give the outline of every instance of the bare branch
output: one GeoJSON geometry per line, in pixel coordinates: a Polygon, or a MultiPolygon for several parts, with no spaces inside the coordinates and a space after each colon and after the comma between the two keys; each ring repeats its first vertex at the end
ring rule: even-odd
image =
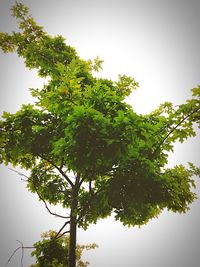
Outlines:
{"type": "Polygon", "coordinates": [[[11,255],[7,262],[7,265],[11,260],[12,258],[19,249],[21,249],[21,245],[20,247],[16,248],[12,254],[11,255]]]}
{"type": "MultiPolygon", "coordinates": [[[[65,233],[62,234],[60,236],[60,234],[62,231],[67,225],[68,224],[71,222],[69,221],[65,222],[64,224],[57,233],[54,238],[55,239],[59,238],[65,233]]],[[[70,232],[68,231],[64,232],[67,233],[65,232],[70,232]]]]}
{"type": "Polygon", "coordinates": [[[46,202],[41,196],[39,192],[34,184],[33,182],[34,188],[40,200],[44,203],[45,207],[50,214],[60,218],[67,219],[71,218],[68,216],[66,216],[60,215],[51,211],[48,206],[46,202]]]}
{"type": "Polygon", "coordinates": [[[60,218],[67,219],[70,217],[68,216],[66,216],[60,215],[51,211],[48,206],[45,200],[40,197],[40,198],[43,202],[44,203],[47,210],[50,214],[60,218]]]}
{"type": "Polygon", "coordinates": [[[57,235],[57,239],[61,238],[63,236],[68,233],[70,233],[70,231],[69,230],[64,232],[58,236],[57,235]]]}
{"type": "Polygon", "coordinates": [[[28,179],[23,179],[21,178],[22,181],[26,181],[27,182],[29,178],[28,176],[18,171],[11,168],[7,168],[10,170],[14,172],[23,177],[26,177],[28,179]]]}
{"type": "MultiPolygon", "coordinates": [[[[71,218],[68,216],[66,216],[60,215],[51,211],[46,202],[41,196],[38,191],[35,185],[34,184],[33,182],[34,188],[39,198],[45,205],[45,207],[50,214],[60,218],[67,219],[71,218]]],[[[21,176],[23,176],[27,178],[26,182],[31,178],[26,175],[18,171],[11,168],[9,168],[10,170],[16,173],[21,176]]]]}
{"type": "Polygon", "coordinates": [[[22,252],[21,259],[21,267],[23,267],[23,263],[24,251],[24,246],[22,242],[18,240],[16,241],[19,242],[21,245],[22,252]]]}
{"type": "Polygon", "coordinates": [[[22,267],[23,267],[23,263],[24,249],[34,249],[34,247],[26,246],[23,245],[23,243],[18,240],[16,241],[18,242],[22,245],[21,246],[17,247],[11,255],[6,264],[9,264],[11,260],[18,250],[19,251],[21,249],[22,249],[21,264],[22,267]]]}

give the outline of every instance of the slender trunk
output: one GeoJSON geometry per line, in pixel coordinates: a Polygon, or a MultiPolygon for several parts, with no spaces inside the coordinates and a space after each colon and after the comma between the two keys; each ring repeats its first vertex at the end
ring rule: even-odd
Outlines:
{"type": "Polygon", "coordinates": [[[77,217],[76,212],[78,204],[78,200],[77,200],[79,189],[79,187],[80,175],[77,175],[75,184],[73,189],[72,196],[71,208],[70,221],[70,230],[69,249],[69,258],[68,267],[76,267],[76,247],[77,229],[77,223],[76,221],[77,217]]]}
{"type": "Polygon", "coordinates": [[[73,215],[72,213],[71,217],[70,226],[70,232],[69,249],[69,262],[68,267],[76,267],[76,244],[77,228],[76,219],[73,215]]]}

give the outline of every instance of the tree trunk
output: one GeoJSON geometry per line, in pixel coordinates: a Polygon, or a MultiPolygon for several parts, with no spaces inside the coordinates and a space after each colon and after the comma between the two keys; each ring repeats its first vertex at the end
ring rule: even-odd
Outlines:
{"type": "Polygon", "coordinates": [[[71,204],[70,223],[70,230],[69,249],[69,258],[68,267],[76,267],[76,246],[77,228],[77,221],[76,223],[77,217],[76,213],[77,211],[78,201],[77,199],[80,186],[79,184],[80,180],[80,176],[78,173],[76,179],[74,186],[72,190],[72,200],[71,204]]]}
{"type": "Polygon", "coordinates": [[[76,267],[76,240],[77,230],[76,217],[75,219],[72,213],[70,221],[70,232],[69,249],[69,262],[68,267],[76,267]]]}

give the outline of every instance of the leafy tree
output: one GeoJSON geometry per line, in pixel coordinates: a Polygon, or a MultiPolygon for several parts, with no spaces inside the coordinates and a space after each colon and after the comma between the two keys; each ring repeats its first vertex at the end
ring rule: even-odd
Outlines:
{"type": "MultiPolygon", "coordinates": [[[[34,246],[35,250],[32,252],[32,256],[36,256],[36,264],[31,265],[31,267],[63,267],[68,266],[69,243],[69,236],[64,235],[58,239],[59,238],[55,238],[55,237],[57,233],[53,231],[48,232],[41,235],[42,239],[42,240],[34,244],[34,246]]],[[[95,244],[92,244],[88,245],[77,245],[76,251],[77,265],[79,267],[87,267],[89,263],[87,262],[83,262],[81,259],[82,254],[84,249],[88,250],[96,248],[98,246],[95,244]]]]}
{"type": "Polygon", "coordinates": [[[192,98],[185,103],[176,107],[167,102],[161,105],[154,111],[146,115],[137,114],[132,107],[125,102],[127,96],[138,87],[138,83],[132,78],[121,74],[118,81],[114,82],[108,79],[95,78],[94,71],[99,71],[102,61],[98,58],[93,61],[85,61],[78,56],[74,48],[67,45],[63,37],[59,36],[51,37],[34,20],[28,13],[28,8],[17,2],[12,8],[12,14],[17,20],[20,30],[11,34],[5,33],[0,33],[0,47],[5,52],[17,52],[19,56],[24,58],[27,68],[36,68],[40,77],[48,77],[48,81],[41,89],[31,89],[31,93],[36,99],[34,105],[25,105],[15,114],[5,113],[0,123],[1,135],[0,144],[1,148],[0,161],[6,164],[10,163],[31,171],[26,185],[30,191],[38,194],[40,200],[44,202],[47,208],[47,202],[54,205],[59,204],[70,211],[69,217],[59,232],[60,235],[65,227],[69,226],[70,237],[69,242],[69,267],[76,267],[76,237],[77,227],[87,228],[90,223],[96,223],[99,218],[105,218],[113,213],[116,219],[129,226],[142,225],[158,215],[165,208],[174,212],[186,212],[190,205],[196,197],[192,190],[195,185],[192,176],[200,173],[199,169],[190,162],[188,169],[181,165],[170,169],[166,167],[169,152],[173,150],[174,142],[182,142],[195,135],[194,122],[200,127],[200,86],[192,90],[192,98]]]}

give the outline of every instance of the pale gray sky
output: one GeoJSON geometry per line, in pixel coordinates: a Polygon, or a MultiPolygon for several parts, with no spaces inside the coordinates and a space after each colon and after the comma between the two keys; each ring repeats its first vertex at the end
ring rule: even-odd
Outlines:
{"type": "MultiPolygon", "coordinates": [[[[104,71],[99,74],[116,80],[118,73],[134,76],[140,84],[140,89],[127,100],[139,112],[145,113],[150,111],[166,100],[180,103],[190,97],[190,89],[200,83],[200,55],[199,50],[200,36],[199,32],[200,24],[200,1],[196,0],[136,0],[112,0],[31,0],[21,1],[29,6],[32,14],[39,24],[43,25],[46,31],[53,35],[60,34],[66,37],[68,44],[74,46],[82,57],[87,59],[99,56],[104,60],[104,71]]],[[[200,262],[200,234],[199,230],[200,220],[200,199],[191,204],[191,209],[186,215],[181,215],[164,212],[159,218],[140,228],[132,228],[128,229],[112,219],[103,220],[89,227],[88,231],[78,230],[78,243],[97,243],[100,248],[85,254],[86,259],[90,261],[92,267],[156,267],[198,267],[200,262]]],[[[37,202],[37,197],[27,191],[24,184],[16,174],[1,165],[0,186],[0,266],[3,267],[13,250],[18,246],[17,239],[21,241],[26,245],[31,245],[39,239],[41,233],[50,229],[59,229],[62,224],[62,220],[51,217],[46,211],[42,204],[37,202]]],[[[28,88],[40,86],[44,81],[37,78],[36,72],[26,70],[21,59],[14,55],[9,54],[5,55],[0,52],[0,113],[4,110],[14,112],[19,109],[22,103],[27,103],[31,101],[28,88]]],[[[199,165],[200,151],[200,141],[199,136],[189,141],[184,145],[177,144],[175,152],[170,158],[170,165],[192,161],[199,165]]],[[[12,31],[15,27],[15,20],[11,18],[9,10],[14,1],[8,0],[0,0],[0,31],[12,31]]],[[[16,255],[9,267],[15,267],[20,266],[20,255],[16,255]]],[[[31,260],[29,252],[26,252],[24,267],[30,266],[31,260]]],[[[200,198],[200,182],[198,181],[197,193],[200,198]]]]}

